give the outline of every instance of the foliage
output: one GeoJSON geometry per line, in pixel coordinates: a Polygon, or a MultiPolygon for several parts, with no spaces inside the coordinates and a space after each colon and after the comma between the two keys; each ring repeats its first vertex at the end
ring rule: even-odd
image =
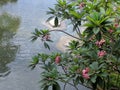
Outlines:
{"type": "MultiPolygon", "coordinates": [[[[81,0],[73,1],[69,2],[65,0],[57,0],[57,4],[55,4],[55,8],[53,10],[51,7],[49,12],[46,12],[54,17],[58,17],[58,18],[70,20],[72,25],[73,25],[73,32],[76,32],[78,37],[74,36],[77,40],[73,41],[70,42],[68,48],[65,53],[38,54],[34,57],[38,61],[34,61],[35,59],[33,59],[31,66],[36,67],[34,66],[39,65],[45,70],[42,74],[43,78],[42,82],[40,82],[44,84],[43,90],[48,90],[48,87],[51,86],[57,85],[57,87],[59,87],[58,83],[63,81],[64,85],[63,90],[65,90],[66,84],[68,84],[72,86],[77,90],[79,90],[77,86],[81,84],[93,90],[113,90],[113,86],[117,88],[114,90],[119,90],[120,88],[120,35],[120,15],[119,17],[120,11],[120,1],[118,0],[81,0]],[[82,34],[80,30],[80,29],[83,25],[85,29],[82,34]]],[[[33,37],[33,40],[37,39],[38,37],[42,38],[42,41],[46,42],[47,41],[51,41],[49,37],[49,39],[43,39],[46,35],[51,35],[49,34],[53,31],[45,30],[35,30],[33,37]],[[47,33],[42,33],[45,32],[47,33]]],[[[49,50],[50,48],[48,44],[44,46],[48,48],[49,50]]],[[[60,90],[60,88],[58,89],[52,89],[55,90],[60,90]]],[[[65,33],[71,36],[73,36],[67,33],[65,33]]]]}

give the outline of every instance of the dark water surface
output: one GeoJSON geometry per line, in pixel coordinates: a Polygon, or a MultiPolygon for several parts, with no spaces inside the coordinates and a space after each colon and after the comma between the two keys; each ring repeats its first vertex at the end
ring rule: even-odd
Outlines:
{"type": "MultiPolygon", "coordinates": [[[[48,9],[48,7],[53,7],[53,6],[56,2],[56,0],[7,0],[10,2],[5,2],[0,1],[0,3],[3,2],[0,5],[0,17],[6,15],[3,19],[2,21],[0,18],[0,25],[2,25],[4,26],[0,26],[0,90],[40,90],[39,84],[40,76],[41,69],[38,66],[35,70],[31,71],[28,67],[32,57],[33,56],[39,52],[49,53],[52,52],[45,49],[40,41],[41,40],[38,40],[33,43],[32,43],[30,38],[32,35],[31,33],[33,32],[35,28],[47,28],[43,24],[47,18],[46,12],[48,9]],[[9,24],[8,22],[9,20],[9,24]]],[[[57,41],[61,35],[61,33],[51,33],[53,34],[51,38],[56,42],[58,42],[57,41]]],[[[58,51],[55,46],[55,43],[54,43],[52,44],[51,45],[51,50],[54,51],[58,51]]],[[[79,90],[88,90],[80,86],[81,89],[79,90]]],[[[73,90],[75,89],[69,88],[69,90],[73,90]]]]}
{"type": "MultiPolygon", "coordinates": [[[[40,78],[40,71],[42,71],[38,68],[34,69],[36,70],[31,71],[28,67],[29,64],[33,55],[37,54],[39,52],[51,52],[44,49],[43,46],[39,40],[33,43],[29,40],[31,40],[30,37],[32,36],[31,32],[33,32],[35,28],[42,28],[46,27],[41,23],[45,21],[47,17],[46,14],[47,9],[48,11],[48,6],[51,7],[52,7],[55,2],[55,0],[18,0],[14,2],[2,2],[3,4],[0,4],[0,14],[2,17],[3,18],[2,14],[7,14],[5,18],[7,18],[7,20],[5,19],[2,21],[1,19],[2,24],[0,23],[2,25],[5,21],[5,25],[1,26],[0,26],[0,90],[40,90],[39,88],[39,84],[38,82],[40,78]],[[6,28],[6,23],[10,18],[17,19],[15,18],[19,18],[19,20],[12,24],[10,27],[8,24],[6,28]],[[13,27],[15,26],[19,26],[17,28],[13,27]],[[20,25],[16,25],[17,22],[20,25]],[[11,26],[11,30],[9,29],[11,26]],[[5,26],[5,28],[2,27],[5,26]],[[7,16],[8,14],[8,18],[7,16]]],[[[55,50],[57,49],[53,48],[51,49],[55,50]]],[[[9,24],[12,22],[11,20],[9,24]]]]}

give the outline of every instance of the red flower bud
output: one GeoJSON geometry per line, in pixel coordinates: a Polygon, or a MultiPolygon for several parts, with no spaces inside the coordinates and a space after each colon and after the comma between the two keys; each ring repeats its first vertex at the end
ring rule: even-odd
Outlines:
{"type": "Polygon", "coordinates": [[[61,57],[60,56],[56,56],[55,61],[56,64],[59,64],[61,60],[61,57]]]}

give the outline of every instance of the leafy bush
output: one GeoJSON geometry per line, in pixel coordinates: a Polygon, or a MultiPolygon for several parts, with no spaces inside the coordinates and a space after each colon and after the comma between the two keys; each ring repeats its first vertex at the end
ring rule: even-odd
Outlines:
{"type": "MultiPolygon", "coordinates": [[[[51,9],[47,13],[52,15],[52,17],[58,17],[58,18],[70,20],[72,25],[73,25],[73,32],[77,32],[77,36],[74,36],[64,31],[60,30],[57,31],[59,31],[69,35],[77,39],[70,42],[68,48],[65,53],[61,53],[43,54],[40,53],[34,57],[32,62],[30,66],[34,69],[36,65],[40,65],[44,70],[41,75],[43,78],[42,82],[41,80],[43,90],[48,90],[49,86],[53,86],[53,90],[60,90],[60,87],[58,82],[62,82],[65,84],[63,88],[63,90],[65,90],[66,84],[68,84],[72,86],[77,90],[79,90],[78,85],[82,84],[83,85],[92,89],[93,90],[114,90],[112,89],[119,90],[120,88],[120,35],[120,15],[119,17],[120,11],[120,1],[118,0],[81,0],[73,1],[69,2],[65,0],[57,0],[57,4],[55,4],[55,8],[54,9],[50,8],[51,9]],[[81,33],[80,29],[84,26],[85,30],[81,33]]],[[[37,38],[41,38],[44,43],[45,47],[46,48],[50,49],[49,44],[46,42],[52,41],[50,37],[50,33],[56,30],[46,30],[40,29],[39,31],[37,28],[33,34],[32,40],[36,40],[37,38]]]]}

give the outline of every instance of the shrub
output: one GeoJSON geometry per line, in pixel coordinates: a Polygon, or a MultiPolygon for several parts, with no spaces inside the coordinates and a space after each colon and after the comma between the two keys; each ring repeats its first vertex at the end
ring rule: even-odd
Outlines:
{"type": "MultiPolygon", "coordinates": [[[[120,88],[120,34],[120,28],[119,24],[120,20],[119,13],[120,15],[120,1],[116,0],[81,0],[73,1],[69,2],[65,0],[57,0],[57,4],[55,4],[55,8],[54,9],[50,8],[50,11],[46,13],[53,15],[52,16],[52,17],[70,20],[72,25],[73,25],[73,32],[77,33],[77,36],[74,36],[64,31],[60,30],[57,31],[59,31],[69,35],[77,39],[70,42],[68,48],[65,53],[60,53],[42,54],[40,53],[34,57],[32,63],[29,65],[34,69],[36,65],[40,65],[44,70],[41,75],[43,78],[41,81],[43,90],[48,90],[49,86],[53,86],[53,90],[60,90],[60,87],[58,82],[62,82],[65,84],[63,88],[65,90],[66,84],[73,86],[76,90],[80,90],[77,86],[81,84],[92,89],[93,90],[113,90],[113,88],[117,90],[119,90],[120,88]],[[85,29],[82,34],[80,30],[84,26],[85,29]]],[[[51,38],[44,38],[49,35],[52,32],[56,30],[48,30],[40,29],[39,31],[37,28],[33,34],[32,40],[34,41],[38,38],[42,38],[45,48],[46,48],[50,49],[49,44],[46,42],[52,42],[51,38]]],[[[57,27],[57,22],[56,25],[57,27]]]]}

